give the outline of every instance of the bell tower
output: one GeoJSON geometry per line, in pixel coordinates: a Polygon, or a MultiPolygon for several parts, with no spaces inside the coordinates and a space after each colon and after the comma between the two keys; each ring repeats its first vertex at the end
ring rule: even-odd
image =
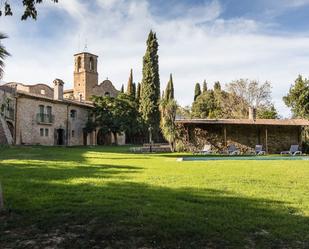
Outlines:
{"type": "Polygon", "coordinates": [[[74,55],[75,64],[74,69],[74,97],[75,99],[86,100],[90,100],[90,99],[93,94],[93,89],[98,83],[97,60],[98,56],[95,55],[87,52],[83,52],[74,55]]]}

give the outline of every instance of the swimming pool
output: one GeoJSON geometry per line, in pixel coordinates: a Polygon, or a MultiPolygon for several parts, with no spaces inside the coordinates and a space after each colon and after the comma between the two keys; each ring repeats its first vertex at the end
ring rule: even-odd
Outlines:
{"type": "Polygon", "coordinates": [[[177,158],[177,161],[209,161],[228,160],[257,160],[261,161],[272,160],[305,160],[309,161],[309,156],[203,156],[197,157],[191,156],[187,156],[189,157],[185,157],[177,158]]]}

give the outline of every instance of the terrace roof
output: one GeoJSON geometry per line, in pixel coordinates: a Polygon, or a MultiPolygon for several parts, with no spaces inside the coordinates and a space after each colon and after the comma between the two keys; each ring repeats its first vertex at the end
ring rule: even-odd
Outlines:
{"type": "Polygon", "coordinates": [[[176,123],[181,124],[221,124],[226,125],[224,124],[239,125],[265,125],[284,126],[309,126],[309,120],[303,119],[258,119],[254,120],[250,119],[176,119],[176,123]]]}

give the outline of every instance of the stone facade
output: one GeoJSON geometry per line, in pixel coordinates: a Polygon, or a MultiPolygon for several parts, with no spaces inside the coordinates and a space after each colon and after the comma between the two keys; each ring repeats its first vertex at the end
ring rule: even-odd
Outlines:
{"type": "MultiPolygon", "coordinates": [[[[89,117],[89,113],[92,109],[93,105],[90,99],[92,95],[116,97],[120,93],[116,90],[111,81],[107,80],[98,85],[97,61],[97,56],[89,53],[79,53],[74,56],[75,60],[74,79],[74,89],[64,91],[64,82],[57,78],[53,83],[53,88],[45,84],[27,85],[13,82],[0,86],[0,105],[5,110],[0,113],[0,144],[33,145],[65,145],[69,146],[82,145],[96,145],[98,141],[102,141],[102,137],[98,138],[99,131],[94,131],[90,133],[85,132],[85,128],[89,117]],[[11,136],[11,141],[7,136],[9,129],[11,136]],[[9,109],[6,103],[9,98],[10,100],[9,109]]],[[[123,134],[118,135],[118,144],[124,144],[125,138],[123,134]]],[[[109,143],[115,142],[112,135],[109,143]]]]}
{"type": "Polygon", "coordinates": [[[90,141],[90,139],[93,134],[84,134],[83,129],[84,128],[88,118],[88,114],[92,107],[89,105],[65,101],[61,101],[49,99],[30,96],[22,93],[18,98],[17,107],[17,114],[18,118],[16,124],[16,144],[27,144],[50,145],[66,145],[70,146],[87,144],[88,145],[95,145],[95,141],[90,141]],[[27,116],[23,114],[27,112],[27,116]]]}

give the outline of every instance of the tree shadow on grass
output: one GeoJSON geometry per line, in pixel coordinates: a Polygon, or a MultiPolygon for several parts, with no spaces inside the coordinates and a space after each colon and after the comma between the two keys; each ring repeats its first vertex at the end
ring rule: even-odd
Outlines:
{"type": "Polygon", "coordinates": [[[0,215],[0,244],[5,248],[72,248],[244,248],[309,248],[309,218],[301,215],[297,209],[288,208],[286,203],[264,199],[258,199],[242,197],[230,192],[211,189],[179,188],[175,189],[132,182],[129,175],[143,169],[132,166],[124,166],[104,165],[100,167],[93,167],[69,169],[50,166],[43,169],[35,164],[27,168],[12,164],[0,168],[0,174],[12,170],[2,180],[6,195],[5,202],[10,211],[0,215]]]}
{"type": "Polygon", "coordinates": [[[104,160],[125,160],[129,159],[136,160],[144,160],[150,158],[151,154],[138,154],[130,153],[128,146],[120,147],[122,146],[108,146],[86,147],[55,147],[33,146],[19,146],[17,147],[9,147],[1,149],[0,154],[0,160],[23,160],[40,161],[44,160],[65,162],[80,163],[84,163],[88,161],[93,159],[104,160]]]}

